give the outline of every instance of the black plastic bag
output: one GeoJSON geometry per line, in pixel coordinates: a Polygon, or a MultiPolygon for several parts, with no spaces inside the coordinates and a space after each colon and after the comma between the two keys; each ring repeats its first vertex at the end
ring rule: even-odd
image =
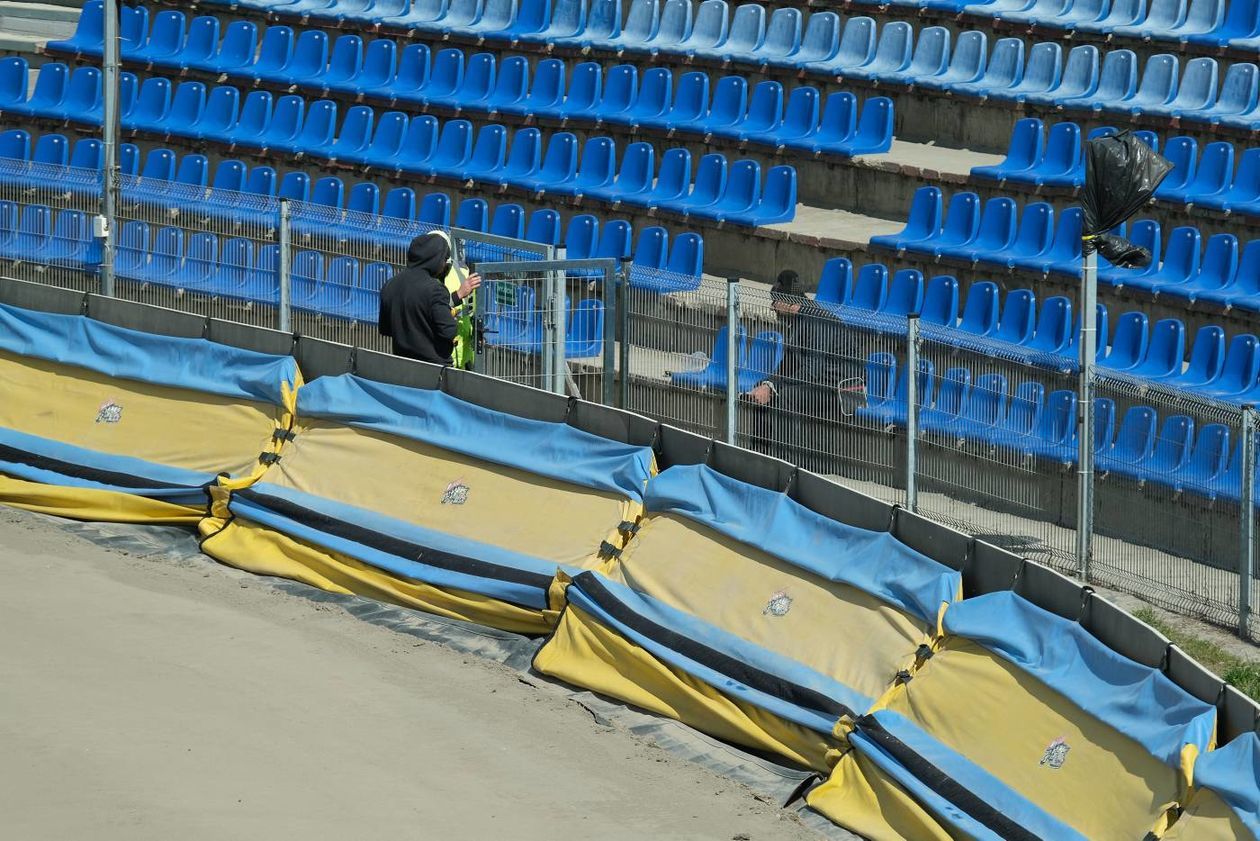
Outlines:
{"type": "Polygon", "coordinates": [[[1171,164],[1128,130],[1091,139],[1086,144],[1086,176],[1082,199],[1084,211],[1084,236],[1089,237],[1106,233],[1124,222],[1150,200],[1155,190],[1172,168],[1171,164]]]}
{"type": "Polygon", "coordinates": [[[1152,258],[1151,252],[1146,248],[1134,245],[1121,237],[1110,234],[1100,234],[1095,237],[1092,243],[1095,249],[1113,265],[1119,268],[1143,268],[1149,265],[1152,258]]]}

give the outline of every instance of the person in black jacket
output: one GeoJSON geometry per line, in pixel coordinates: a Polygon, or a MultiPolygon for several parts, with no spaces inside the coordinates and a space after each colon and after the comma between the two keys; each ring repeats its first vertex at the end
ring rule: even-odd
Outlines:
{"type": "Polygon", "coordinates": [[[777,371],[742,396],[759,409],[751,417],[751,447],[813,470],[829,470],[828,453],[835,449],[833,440],[839,431],[828,432],[827,426],[838,422],[842,415],[853,413],[843,403],[852,376],[857,373],[845,348],[842,323],[831,313],[804,295],[797,272],[786,270],[780,273],[771,291],[772,306],[784,332],[785,351],[783,361],[777,371]]]}
{"type": "MultiPolygon", "coordinates": [[[[381,289],[378,332],[392,340],[393,354],[441,365],[449,365],[459,326],[452,312],[453,296],[442,280],[451,267],[451,251],[449,241],[441,232],[434,232],[414,238],[408,247],[408,266],[393,276],[381,289]]],[[[479,278],[474,274],[466,280],[459,290],[463,297],[479,285],[479,278]]]]}

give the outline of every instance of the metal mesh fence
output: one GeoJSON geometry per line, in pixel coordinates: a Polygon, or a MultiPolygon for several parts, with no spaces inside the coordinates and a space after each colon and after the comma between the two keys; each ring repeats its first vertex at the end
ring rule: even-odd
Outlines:
{"type": "MultiPolygon", "coordinates": [[[[552,246],[457,230],[450,232],[461,264],[490,266],[478,295],[479,371],[501,378],[623,406],[695,432],[720,437],[835,477],[887,501],[902,502],[910,490],[918,511],[1024,555],[1076,573],[1078,372],[1070,356],[1046,356],[937,327],[920,326],[912,360],[907,319],[801,299],[773,302],[766,287],[685,276],[609,261],[555,261],[552,246]],[[913,390],[915,434],[908,435],[913,390]]],[[[287,266],[293,330],[373,350],[390,349],[376,327],[380,288],[406,261],[406,246],[429,225],[296,202],[244,194],[128,177],[119,185],[114,290],[119,297],[261,326],[281,327],[281,289],[287,266]]],[[[1250,488],[1242,442],[1256,439],[1242,408],[1107,371],[1096,383],[1097,423],[1091,579],[1182,613],[1260,633],[1247,605],[1260,601],[1260,586],[1247,578],[1243,520],[1256,514],[1241,499],[1250,488]]],[[[0,271],[14,277],[90,292],[101,289],[102,248],[93,224],[100,204],[100,172],[0,159],[0,271]]]]}
{"type": "MultiPolygon", "coordinates": [[[[991,341],[982,342],[958,331],[922,325],[918,344],[917,425],[914,458],[918,511],[1014,552],[1075,573],[1075,435],[1077,375],[1066,358],[1032,354],[991,341]]],[[[908,378],[903,370],[898,377],[900,405],[904,405],[908,378]]]]}
{"type": "Polygon", "coordinates": [[[1105,374],[1096,378],[1096,449],[1091,577],[1097,582],[1142,595],[1146,599],[1168,609],[1231,626],[1238,623],[1242,522],[1247,506],[1242,504],[1243,414],[1239,407],[1121,375],[1105,374]]]}

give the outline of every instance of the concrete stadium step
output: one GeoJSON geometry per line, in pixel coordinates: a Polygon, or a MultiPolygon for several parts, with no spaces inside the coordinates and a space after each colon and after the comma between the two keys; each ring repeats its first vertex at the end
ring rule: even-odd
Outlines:
{"type": "Polygon", "coordinates": [[[70,5],[49,3],[17,2],[13,0],[3,0],[0,4],[0,54],[36,54],[46,41],[67,38],[74,33],[81,10],[70,5]]]}

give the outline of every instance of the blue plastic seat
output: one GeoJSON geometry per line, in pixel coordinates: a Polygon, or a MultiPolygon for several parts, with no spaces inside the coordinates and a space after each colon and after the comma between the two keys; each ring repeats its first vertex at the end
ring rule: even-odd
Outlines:
{"type": "Polygon", "coordinates": [[[1036,300],[1033,291],[1025,289],[1017,289],[1007,293],[996,330],[992,334],[992,338],[1013,344],[1026,344],[1032,340],[1035,328],[1036,300]]]}
{"type": "MultiPolygon", "coordinates": [[[[1109,326],[1109,314],[1105,305],[1097,304],[1095,312],[1095,359],[1100,360],[1106,353],[1109,346],[1110,335],[1109,326]]],[[[1072,326],[1067,345],[1061,350],[1060,354],[1074,360],[1080,358],[1080,343],[1082,326],[1080,312],[1078,312],[1072,326]]]]}
{"type": "Polygon", "coordinates": [[[539,116],[558,116],[564,102],[566,74],[564,62],[558,59],[545,59],[536,66],[527,94],[522,98],[510,100],[502,100],[496,97],[493,109],[498,112],[521,115],[532,114],[539,116]]]}
{"type": "Polygon", "coordinates": [[[768,63],[776,59],[782,61],[798,52],[802,42],[803,22],[801,11],[791,8],[780,8],[774,10],[766,26],[765,36],[761,45],[757,50],[733,56],[736,60],[768,63]]]}
{"type": "Polygon", "coordinates": [[[1133,475],[1139,463],[1149,458],[1155,443],[1157,417],[1154,408],[1147,406],[1132,406],[1125,412],[1113,442],[1098,453],[1098,469],[1105,472],[1115,470],[1128,475],[1133,475]]]}
{"type": "Polygon", "coordinates": [[[920,314],[921,320],[925,323],[953,328],[957,324],[959,308],[959,285],[957,279],[952,276],[934,276],[928,281],[920,314]]]}
{"type": "Polygon", "coordinates": [[[1026,101],[1028,96],[1041,95],[1057,88],[1061,80],[1063,66],[1062,47],[1056,42],[1043,42],[1035,45],[1029,52],[1025,69],[1018,83],[1006,88],[995,91],[993,95],[998,98],[1020,102],[1026,101]]]}
{"type": "Polygon", "coordinates": [[[767,137],[759,141],[778,148],[789,147],[800,148],[819,127],[821,98],[820,89],[810,86],[798,86],[791,91],[784,109],[783,119],[772,137],[767,137]]]}
{"type": "Polygon", "coordinates": [[[1051,126],[1042,160],[1027,174],[1029,182],[1038,186],[1065,187],[1075,187],[1083,184],[1084,176],[1083,147],[1080,128],[1076,123],[1064,122],[1051,126]]]}
{"type": "MultiPolygon", "coordinates": [[[[149,226],[143,221],[131,220],[123,223],[120,230],[115,258],[115,270],[118,276],[136,280],[141,278],[146,267],[149,253],[149,226]]],[[[0,253],[8,253],[7,245],[0,244],[0,253]]]]}
{"type": "Polygon", "coordinates": [[[420,168],[435,155],[439,136],[439,125],[436,119],[430,115],[414,116],[408,123],[400,145],[396,153],[385,157],[378,158],[376,149],[369,150],[364,163],[381,168],[391,167],[400,172],[420,168]]]}
{"type": "Polygon", "coordinates": [[[591,195],[617,204],[629,197],[643,197],[652,190],[655,176],[654,147],[648,142],[637,142],[628,145],[624,151],[621,163],[617,170],[615,181],[599,189],[586,188],[582,191],[584,195],[591,195]]]}
{"type": "Polygon", "coordinates": [[[551,209],[535,210],[530,216],[524,234],[525,239],[533,242],[556,246],[560,244],[562,234],[559,213],[551,209]]]}
{"type": "Polygon", "coordinates": [[[963,31],[955,37],[953,51],[946,69],[941,73],[931,76],[920,76],[914,80],[915,87],[942,90],[958,84],[969,84],[979,81],[982,77],[986,66],[988,54],[988,39],[986,34],[978,31],[963,31]]]}
{"type": "Polygon", "coordinates": [[[925,243],[921,248],[912,243],[908,250],[921,251],[933,254],[937,259],[965,246],[976,239],[980,231],[981,215],[981,201],[975,193],[962,192],[952,195],[941,234],[925,243]]]}
{"type": "MultiPolygon", "coordinates": [[[[681,43],[668,48],[662,47],[665,52],[693,55],[708,53],[717,48],[719,44],[725,43],[730,29],[731,22],[727,14],[727,5],[725,0],[705,0],[698,6],[691,34],[681,43]]],[[[626,32],[622,32],[621,39],[626,41],[626,32]]],[[[629,29],[629,18],[625,27],[629,29]]],[[[635,7],[631,6],[631,15],[635,7]]]]}
{"type": "Polygon", "coordinates": [[[605,121],[624,123],[630,125],[648,124],[653,125],[664,119],[672,103],[672,94],[673,80],[671,71],[667,68],[654,67],[645,72],[636,97],[630,107],[623,111],[613,111],[601,115],[605,121]]]}
{"type": "Polygon", "coordinates": [[[795,169],[791,166],[779,165],[770,169],[766,174],[764,184],[760,190],[760,196],[749,210],[745,211],[728,209],[723,211],[722,217],[723,221],[751,226],[759,226],[776,224],[791,221],[795,216],[797,201],[797,178],[795,169]]]}
{"type": "Polygon", "coordinates": [[[764,56],[763,60],[770,65],[792,67],[827,62],[834,58],[839,49],[842,24],[840,17],[833,11],[816,11],[809,15],[799,45],[795,51],[764,56]]]}
{"type": "Polygon", "coordinates": [[[848,307],[874,312],[880,310],[883,306],[888,294],[888,268],[881,264],[866,264],[859,269],[849,298],[843,303],[848,307]]]}
{"type": "Polygon", "coordinates": [[[1189,361],[1183,370],[1179,364],[1173,373],[1162,380],[1165,384],[1180,388],[1192,389],[1208,385],[1219,377],[1224,367],[1226,348],[1224,329],[1216,325],[1206,325],[1199,328],[1192,344],[1189,361]]]}
{"type": "Polygon", "coordinates": [[[1091,92],[1085,95],[1060,99],[1057,103],[1065,109],[1075,109],[1100,111],[1105,107],[1116,108],[1119,103],[1132,97],[1137,89],[1138,77],[1136,54],[1130,50],[1109,50],[1103,57],[1098,83],[1091,92]]]}
{"type": "Polygon", "coordinates": [[[1137,464],[1136,476],[1144,481],[1153,479],[1157,481],[1168,483],[1173,475],[1181,470],[1188,464],[1194,439],[1195,422],[1190,416],[1177,415],[1166,418],[1160,428],[1148,457],[1137,464]]]}
{"type": "Polygon", "coordinates": [[[491,124],[482,127],[477,134],[470,157],[461,177],[471,179],[493,179],[505,165],[507,153],[507,131],[504,126],[491,124]]]}
{"type": "Polygon", "coordinates": [[[1185,351],[1185,325],[1180,319],[1162,319],[1153,325],[1146,354],[1140,364],[1128,370],[1131,375],[1154,379],[1162,379],[1180,371],[1184,363],[1185,351]]]}
{"type": "Polygon", "coordinates": [[[432,155],[422,160],[416,160],[409,157],[403,160],[403,167],[411,172],[426,175],[449,175],[462,174],[472,154],[473,128],[471,122],[464,120],[450,120],[443,124],[432,155]]]}
{"type": "Polygon", "coordinates": [[[1020,451],[1024,450],[1025,444],[1038,428],[1045,405],[1045,388],[1040,382],[1022,382],[1010,396],[1003,415],[998,422],[982,438],[990,444],[1020,451]]]}
{"type": "Polygon", "coordinates": [[[959,421],[970,399],[972,383],[972,371],[965,367],[955,367],[947,370],[935,390],[935,397],[931,405],[922,405],[918,417],[919,428],[923,431],[940,434],[949,434],[959,421]]]}
{"type": "Polygon", "coordinates": [[[1042,91],[1026,91],[1020,94],[1020,100],[1028,104],[1051,105],[1059,101],[1082,98],[1091,96],[1099,85],[1100,65],[1100,55],[1097,47],[1091,44],[1086,44],[1071,48],[1063,65],[1063,69],[1058,81],[1052,88],[1042,91]]]}
{"type": "Polygon", "coordinates": [[[1260,341],[1253,334],[1238,334],[1233,337],[1228,346],[1222,371],[1219,377],[1199,390],[1208,395],[1226,398],[1239,395],[1254,389],[1260,376],[1260,341]]]}
{"type": "Polygon", "coordinates": [[[1230,234],[1215,234],[1208,239],[1197,273],[1182,284],[1177,285],[1160,292],[1194,302],[1206,293],[1218,293],[1227,288],[1233,283],[1239,266],[1239,252],[1237,238],[1230,234]]]}
{"type": "Polygon", "coordinates": [[[853,267],[851,261],[842,257],[834,257],[828,259],[824,264],[819,279],[815,299],[820,304],[841,305],[850,300],[852,292],[853,267]]]}
{"type": "Polygon", "coordinates": [[[1232,282],[1219,290],[1206,290],[1198,293],[1197,298],[1203,301],[1221,305],[1228,309],[1240,305],[1246,307],[1249,301],[1260,302],[1260,245],[1260,240],[1252,240],[1243,247],[1232,282]]]}
{"type": "Polygon", "coordinates": [[[908,69],[913,55],[914,29],[905,21],[895,21],[883,25],[875,51],[869,61],[858,66],[845,68],[842,74],[847,78],[874,80],[880,80],[886,77],[894,77],[908,69]]]}
{"type": "Polygon", "coordinates": [[[997,373],[987,373],[976,378],[961,416],[950,430],[960,437],[973,440],[986,441],[995,434],[1000,423],[1007,413],[1009,385],[1005,375],[997,373]]]}
{"type": "Polygon", "coordinates": [[[1203,426],[1195,435],[1189,457],[1173,474],[1175,488],[1179,491],[1188,488],[1204,493],[1225,469],[1229,459],[1229,444],[1230,432],[1229,427],[1223,424],[1214,423],[1203,426]]]}
{"type": "Polygon", "coordinates": [[[973,262],[998,260],[1013,244],[1017,235],[1017,207],[1012,199],[1002,197],[991,199],[985,204],[976,236],[969,241],[956,246],[943,244],[935,249],[938,256],[973,262]]]}
{"type": "Polygon", "coordinates": [[[882,313],[896,317],[901,317],[919,313],[924,301],[924,278],[920,271],[913,269],[901,269],[894,274],[889,284],[889,291],[881,307],[882,313]]]}
{"type": "MultiPolygon", "coordinates": [[[[351,165],[367,165],[383,168],[394,168],[403,148],[408,130],[408,118],[403,112],[391,111],[380,115],[367,145],[356,149],[347,148],[335,149],[333,153],[333,161],[351,165]]],[[[352,116],[348,113],[346,119],[347,124],[352,116]]],[[[416,117],[418,125],[424,118],[416,117]]],[[[435,123],[429,123],[430,128],[435,123]]]]}
{"type": "Polygon", "coordinates": [[[564,238],[565,258],[574,260],[592,258],[598,241],[599,231],[598,221],[593,215],[585,214],[571,216],[564,238]]]}
{"type": "Polygon", "coordinates": [[[980,281],[972,284],[968,290],[958,329],[977,336],[986,336],[992,334],[998,327],[1000,294],[997,285],[988,281],[980,281]]]}
{"type": "Polygon", "coordinates": [[[676,206],[687,198],[691,185],[691,163],[690,152],[685,148],[674,148],[666,151],[662,156],[655,183],[650,191],[621,195],[620,200],[627,204],[638,206],[676,206]]]}
{"type": "Polygon", "coordinates": [[[623,112],[631,106],[637,96],[637,70],[632,66],[623,65],[609,71],[608,79],[604,83],[601,65],[595,62],[584,62],[575,66],[562,100],[551,109],[548,115],[557,119],[574,117],[586,119],[607,108],[608,113],[623,112]],[[606,84],[607,90],[601,90],[601,84],[606,84]]]}
{"type": "Polygon", "coordinates": [[[1049,354],[1058,354],[1071,342],[1072,316],[1072,307],[1070,299],[1060,296],[1054,296],[1044,299],[1036,324],[1035,332],[1027,344],[1030,351],[1049,354]]]}
{"type": "Polygon", "coordinates": [[[542,164],[542,140],[540,131],[533,127],[519,130],[513,134],[507,160],[503,169],[498,174],[487,174],[482,176],[483,180],[496,182],[500,186],[526,181],[537,176],[542,164]]]}
{"type": "Polygon", "coordinates": [[[427,225],[447,228],[451,223],[451,199],[446,193],[427,193],[416,208],[415,194],[407,188],[397,188],[389,193],[386,200],[385,215],[405,220],[414,220],[427,225]],[[410,194],[407,208],[392,212],[391,201],[400,190],[407,190],[410,194]]]}
{"type": "Polygon", "coordinates": [[[551,136],[541,166],[537,172],[531,175],[515,176],[507,173],[503,181],[518,188],[534,192],[565,184],[573,180],[576,176],[578,164],[578,141],[572,133],[562,132],[551,136]]]}
{"type": "Polygon", "coordinates": [[[5,106],[5,111],[12,114],[57,116],[60,112],[61,105],[67,94],[70,78],[69,68],[64,64],[57,62],[42,65],[37,75],[34,89],[28,98],[25,97],[25,87],[22,88],[23,100],[9,102],[5,106]]]}
{"type": "Polygon", "coordinates": [[[1227,70],[1215,104],[1212,108],[1194,115],[1194,119],[1208,121],[1214,125],[1241,126],[1249,126],[1254,120],[1254,116],[1260,97],[1260,70],[1255,63],[1238,62],[1230,65],[1227,70]]]}
{"type": "Polygon", "coordinates": [[[1043,261],[1038,268],[1045,274],[1053,273],[1072,275],[1080,275],[1082,255],[1083,211],[1078,207],[1069,207],[1059,217],[1050,247],[1042,256],[1043,261]]]}
{"type": "Polygon", "coordinates": [[[760,332],[748,341],[744,360],[737,371],[737,387],[741,393],[747,392],[776,372],[782,362],[784,355],[784,336],[777,331],[770,330],[760,332]]]}
{"type": "Polygon", "coordinates": [[[876,49],[876,22],[871,17],[850,17],[845,22],[836,51],[830,59],[820,61],[809,68],[831,75],[843,75],[849,70],[865,65],[873,59],[876,49]]]}
{"type": "Polygon", "coordinates": [[[1165,288],[1185,283],[1198,272],[1200,264],[1201,236],[1196,228],[1184,226],[1175,229],[1170,233],[1162,261],[1155,270],[1155,261],[1152,259],[1152,270],[1126,279],[1116,287],[1140,289],[1156,294],[1165,288]]]}
{"type": "Polygon", "coordinates": [[[873,245],[903,252],[911,246],[926,247],[927,243],[939,236],[942,222],[942,194],[938,187],[922,187],[915,191],[905,227],[896,234],[873,236],[869,242],[873,245]]]}
{"type": "Polygon", "coordinates": [[[1126,312],[1118,319],[1109,350],[1105,356],[1100,356],[1098,361],[1101,366],[1120,371],[1126,371],[1139,366],[1145,357],[1148,344],[1148,321],[1145,314],[1138,312],[1126,312]]]}
{"type": "Polygon", "coordinates": [[[689,194],[677,203],[688,212],[701,208],[712,208],[724,194],[727,178],[727,161],[724,156],[711,153],[703,156],[697,166],[695,179],[689,194]]]}
{"type": "Polygon", "coordinates": [[[51,265],[81,267],[88,263],[99,263],[99,252],[89,261],[89,255],[94,249],[96,242],[92,235],[91,217],[86,213],[74,210],[62,210],[57,213],[50,237],[38,257],[46,263],[51,265]]]}
{"type": "Polygon", "coordinates": [[[677,279],[693,279],[693,283],[688,283],[685,288],[690,289],[698,288],[702,274],[703,258],[703,241],[698,233],[688,232],[674,237],[669,257],[665,269],[667,274],[677,279]]]}
{"type": "Polygon", "coordinates": [[[1030,456],[1038,456],[1070,462],[1073,456],[1074,437],[1077,403],[1077,393],[1067,390],[1057,390],[1048,395],[1032,435],[1019,442],[1020,450],[1030,456]]]}
{"type": "Polygon", "coordinates": [[[709,104],[709,78],[707,74],[693,71],[684,74],[679,78],[671,106],[659,114],[645,113],[637,119],[639,124],[674,130],[692,123],[698,122],[707,112],[709,104]]]}
{"type": "Polygon", "coordinates": [[[660,12],[654,32],[649,39],[626,44],[626,49],[632,52],[645,52],[655,56],[662,52],[669,53],[683,51],[683,46],[691,36],[694,30],[693,9],[689,0],[666,0],[660,12]]]}
{"type": "Polygon", "coordinates": [[[777,130],[782,122],[784,95],[782,84],[772,81],[763,81],[754,87],[747,112],[742,120],[734,126],[722,133],[740,140],[777,145],[777,130]]]}
{"type": "Polygon", "coordinates": [[[1006,157],[1000,164],[974,167],[970,172],[973,177],[1002,181],[1011,180],[1027,183],[1034,177],[1033,170],[1041,162],[1044,152],[1044,124],[1040,118],[1022,118],[1016,122],[1008,146],[1006,157]]]}
{"type": "Polygon", "coordinates": [[[1220,202],[1229,189],[1234,171],[1234,145],[1229,142],[1219,141],[1208,144],[1204,149],[1195,169],[1194,178],[1185,186],[1184,191],[1161,194],[1160,198],[1166,200],[1179,200],[1191,205],[1198,203],[1202,200],[1209,206],[1220,202]]]}
{"type": "Polygon", "coordinates": [[[664,269],[668,255],[668,233],[664,228],[657,226],[652,226],[641,229],[633,252],[631,281],[633,286],[635,269],[643,269],[656,270],[664,269]]]}
{"type": "Polygon", "coordinates": [[[1002,38],[995,43],[983,75],[974,82],[949,83],[943,88],[957,94],[968,95],[984,99],[1017,85],[1022,79],[1025,65],[1023,40],[1013,38],[1002,38]]]}
{"type": "MultiPolygon", "coordinates": [[[[670,372],[671,384],[698,390],[724,390],[727,385],[727,369],[729,357],[729,328],[724,324],[717,330],[714,340],[712,353],[706,367],[696,371],[680,371],[670,372]]],[[[744,367],[746,362],[746,329],[742,323],[736,327],[735,345],[737,350],[736,368],[744,367]]]]}
{"type": "MultiPolygon", "coordinates": [[[[1190,0],[1188,11],[1184,20],[1171,34],[1173,38],[1183,44],[1190,43],[1217,46],[1224,43],[1216,33],[1225,23],[1225,0],[1190,0]]],[[[1167,33],[1160,33],[1157,37],[1169,38],[1167,33]]],[[[1247,0],[1235,0],[1245,6],[1247,0]]]]}
{"type": "Polygon", "coordinates": [[[457,209],[456,218],[454,227],[458,229],[474,231],[483,233],[487,232],[489,221],[488,203],[483,199],[475,198],[469,198],[461,201],[457,209]]]}
{"type": "Polygon", "coordinates": [[[766,11],[764,7],[756,4],[749,3],[737,6],[732,16],[729,31],[726,38],[719,44],[709,48],[693,48],[689,53],[695,57],[729,61],[745,57],[759,50],[764,42],[766,33],[766,11]]]}
{"type": "Polygon", "coordinates": [[[14,129],[0,133],[0,157],[10,161],[29,161],[31,156],[31,141],[30,134],[23,130],[14,129]]]}
{"type": "Polygon", "coordinates": [[[581,300],[573,310],[565,339],[565,356],[569,358],[587,358],[599,356],[603,349],[604,323],[605,312],[603,302],[597,298],[589,298],[581,300]]]}
{"type": "Polygon", "coordinates": [[[921,78],[938,77],[948,70],[950,58],[950,43],[951,37],[948,29],[938,26],[921,28],[914,43],[913,55],[905,68],[897,71],[881,72],[878,78],[882,81],[897,84],[914,84],[921,78]]]}
{"type": "Polygon", "coordinates": [[[378,90],[377,95],[389,98],[391,103],[416,99],[428,83],[431,67],[431,55],[428,45],[421,43],[413,43],[405,46],[399,56],[397,70],[392,79],[384,88],[378,90]]]}
{"type": "Polygon", "coordinates": [[[29,84],[29,64],[25,58],[18,56],[12,56],[0,60],[0,110],[19,110],[26,102],[29,84]]]}

